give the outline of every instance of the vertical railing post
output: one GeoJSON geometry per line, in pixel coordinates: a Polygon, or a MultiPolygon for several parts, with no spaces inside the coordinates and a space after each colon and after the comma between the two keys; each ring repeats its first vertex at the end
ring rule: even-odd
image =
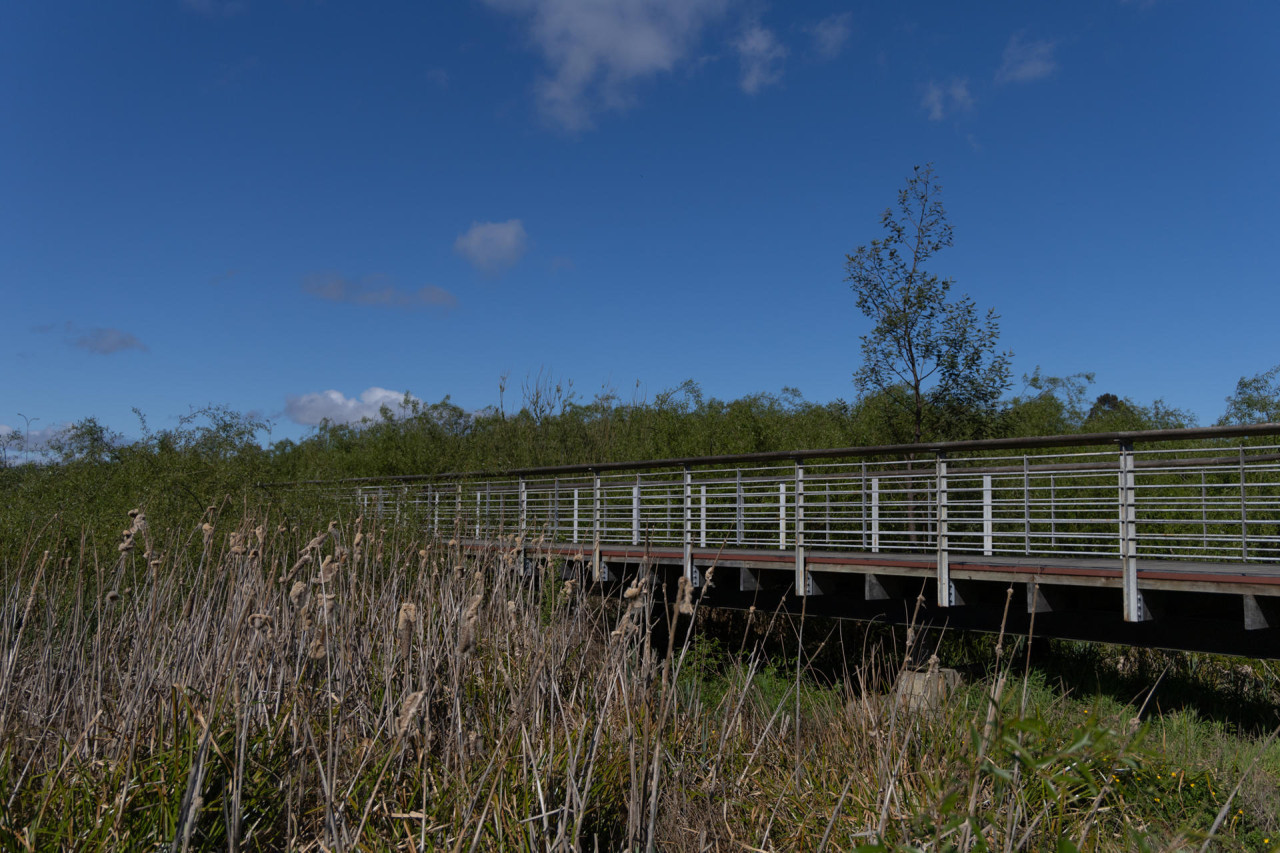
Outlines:
{"type": "Polygon", "coordinates": [[[525,483],[525,478],[520,478],[520,491],[517,491],[519,504],[516,516],[516,523],[517,535],[519,535],[522,543],[525,539],[525,529],[529,521],[529,484],[525,483]]]}
{"type": "Polygon", "coordinates": [[[699,507],[699,537],[700,547],[706,548],[708,542],[707,531],[708,514],[707,499],[707,486],[704,484],[700,486],[699,507]]]}
{"type": "Polygon", "coordinates": [[[1202,470],[1200,476],[1201,481],[1200,490],[1201,502],[1200,500],[1202,524],[1202,558],[1207,555],[1208,549],[1207,497],[1207,485],[1205,472],[1202,470]]]}
{"type": "Polygon", "coordinates": [[[551,538],[553,542],[559,540],[560,534],[559,522],[560,504],[560,496],[559,477],[553,478],[552,503],[553,503],[551,524],[552,528],[551,538]]]}
{"type": "Polygon", "coordinates": [[[1029,555],[1031,551],[1030,546],[1032,521],[1031,520],[1030,491],[1029,457],[1024,453],[1022,458],[1023,466],[1023,502],[1024,514],[1023,518],[1024,530],[1024,554],[1029,555]]]}
{"type": "Polygon", "coordinates": [[[779,511],[779,537],[778,548],[783,551],[786,547],[786,539],[787,521],[786,517],[787,499],[787,488],[785,480],[779,482],[779,497],[778,501],[779,511]]]}
{"type": "Polygon", "coordinates": [[[1049,509],[1050,531],[1050,550],[1056,552],[1057,541],[1056,532],[1056,481],[1054,475],[1050,473],[1049,478],[1049,509]]]}
{"type": "Polygon", "coordinates": [[[1241,553],[1243,561],[1249,559],[1247,532],[1247,508],[1246,485],[1245,450],[1243,444],[1239,449],[1239,473],[1240,495],[1240,513],[1241,553]]]}
{"type": "Polygon", "coordinates": [[[683,518],[682,533],[683,555],[683,569],[684,575],[695,587],[699,587],[701,579],[693,564],[692,548],[692,472],[686,465],[683,469],[683,518]]]}
{"type": "Polygon", "coordinates": [[[597,581],[607,580],[604,571],[601,558],[602,509],[600,476],[597,472],[593,472],[593,523],[592,569],[597,581]]]}
{"type": "Polygon", "coordinates": [[[1136,494],[1134,468],[1133,446],[1131,442],[1123,442],[1120,447],[1119,468],[1119,541],[1122,570],[1124,620],[1130,622],[1140,622],[1144,620],[1143,603],[1137,583],[1136,554],[1136,494]]]}
{"type": "Polygon", "coordinates": [[[736,469],[736,541],[739,546],[744,545],[745,533],[745,500],[741,469],[736,469]]]}
{"type": "Polygon", "coordinates": [[[635,483],[632,488],[632,546],[640,545],[641,503],[641,496],[640,475],[637,474],[635,483]]]}
{"type": "Polygon", "coordinates": [[[871,548],[872,552],[880,552],[880,477],[871,477],[871,548]]]}
{"type": "Polygon", "coordinates": [[[455,513],[454,524],[455,536],[462,538],[465,521],[462,508],[462,495],[461,480],[455,482],[455,513]]]}
{"type": "Polygon", "coordinates": [[[991,556],[993,552],[994,537],[993,532],[993,501],[992,478],[991,474],[983,474],[982,479],[982,511],[983,533],[983,552],[985,556],[991,556]]]}
{"type": "Polygon", "coordinates": [[[524,567],[525,543],[527,524],[528,499],[527,494],[527,484],[523,475],[518,482],[518,559],[522,572],[524,567]]]}
{"type": "Polygon", "coordinates": [[[945,453],[939,452],[936,457],[936,556],[937,578],[937,602],[939,607],[950,607],[953,603],[953,592],[949,572],[948,531],[947,462],[945,453]]]}
{"type": "Polygon", "coordinates": [[[572,537],[571,541],[576,544],[580,542],[580,488],[574,487],[572,497],[572,537]]]}
{"type": "Polygon", "coordinates": [[[868,503],[867,480],[867,464],[864,459],[861,463],[860,494],[861,524],[860,528],[861,544],[861,548],[865,551],[868,546],[868,503]]]}
{"type": "Polygon", "coordinates": [[[802,461],[796,460],[795,465],[794,492],[795,496],[794,529],[795,581],[796,593],[803,596],[813,595],[819,592],[813,583],[806,566],[805,511],[805,482],[804,478],[805,470],[802,461]]]}

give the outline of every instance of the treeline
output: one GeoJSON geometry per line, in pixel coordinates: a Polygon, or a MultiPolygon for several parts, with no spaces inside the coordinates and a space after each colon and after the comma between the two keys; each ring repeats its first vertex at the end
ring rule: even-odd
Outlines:
{"type": "MultiPolygon", "coordinates": [[[[140,437],[128,442],[91,418],[73,424],[43,450],[42,461],[17,464],[11,457],[0,471],[0,525],[7,555],[48,535],[63,539],[90,536],[97,547],[111,546],[128,509],[142,505],[153,522],[188,530],[205,516],[259,500],[258,484],[285,481],[505,469],[576,463],[903,443],[912,440],[915,418],[886,394],[868,395],[854,401],[812,402],[791,388],[724,401],[708,395],[692,380],[647,400],[622,401],[612,390],[582,400],[568,385],[541,378],[526,384],[518,405],[467,411],[447,398],[429,405],[407,397],[399,411],[384,409],[379,418],[351,424],[323,423],[303,440],[264,444],[269,424],[258,418],[215,406],[191,413],[171,429],[152,431],[140,415],[140,437]]],[[[1038,372],[1024,378],[1022,390],[995,407],[965,412],[939,406],[926,412],[924,439],[943,440],[1194,426],[1194,417],[1157,401],[1147,404],[1108,393],[1094,394],[1091,374],[1047,378],[1038,372]]],[[[1240,381],[1220,422],[1264,421],[1278,417],[1280,395],[1274,370],[1240,381]]]]}

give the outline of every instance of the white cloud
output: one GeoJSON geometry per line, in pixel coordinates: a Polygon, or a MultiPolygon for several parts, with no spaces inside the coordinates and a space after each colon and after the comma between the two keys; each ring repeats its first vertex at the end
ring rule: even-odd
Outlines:
{"type": "Polygon", "coordinates": [[[927,84],[921,105],[927,110],[930,120],[940,121],[949,115],[967,111],[972,108],[974,100],[969,90],[967,78],[954,78],[944,86],[932,80],[927,84]]]}
{"type": "Polygon", "coordinates": [[[771,31],[757,23],[751,23],[733,43],[739,55],[741,67],[740,85],[744,92],[754,95],[766,86],[778,83],[782,73],[781,65],[787,54],[787,50],[771,31]]]}
{"type": "Polygon", "coordinates": [[[499,273],[513,266],[523,255],[527,249],[528,237],[521,220],[513,219],[504,222],[473,222],[467,231],[455,240],[455,250],[481,271],[491,275],[499,273]]]}
{"type": "Polygon", "coordinates": [[[823,59],[833,59],[839,55],[851,33],[852,13],[846,12],[832,15],[807,28],[813,39],[814,48],[818,56],[823,59]]]}
{"type": "Polygon", "coordinates": [[[995,77],[996,83],[1021,83],[1030,82],[1050,76],[1058,67],[1054,56],[1055,44],[1051,41],[1025,41],[1022,33],[1015,33],[1011,38],[1003,53],[1003,62],[995,77]]]}
{"type": "Polygon", "coordinates": [[[147,347],[132,334],[115,328],[92,328],[76,337],[73,345],[104,356],[125,350],[134,349],[146,351],[147,347]]]}
{"type": "Polygon", "coordinates": [[[315,426],[326,420],[335,423],[354,423],[366,418],[376,420],[381,417],[381,410],[384,406],[399,415],[407,392],[398,392],[375,386],[365,390],[356,398],[348,398],[338,391],[334,390],[286,397],[285,414],[295,423],[308,426],[315,426]]]}
{"type": "Polygon", "coordinates": [[[534,85],[539,108],[546,119],[572,132],[591,128],[594,114],[602,110],[623,110],[632,103],[635,85],[665,72],[671,72],[690,55],[704,26],[723,15],[731,0],[507,0],[483,0],[493,9],[531,19],[531,37],[551,70],[534,85]]]}
{"type": "Polygon", "coordinates": [[[314,273],[305,277],[302,287],[305,292],[318,298],[330,301],[361,305],[409,308],[433,306],[447,308],[456,306],[457,300],[453,294],[441,288],[429,285],[413,290],[400,289],[386,282],[383,276],[368,276],[353,280],[334,273],[314,273]]]}

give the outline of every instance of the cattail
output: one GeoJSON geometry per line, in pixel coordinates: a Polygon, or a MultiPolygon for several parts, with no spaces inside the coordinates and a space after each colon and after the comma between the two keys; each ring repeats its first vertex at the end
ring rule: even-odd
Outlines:
{"type": "Polygon", "coordinates": [[[316,602],[317,618],[324,620],[328,620],[332,618],[336,610],[335,593],[322,593],[317,597],[316,602]]]}
{"type": "Polygon", "coordinates": [[[411,602],[405,602],[400,606],[397,618],[397,625],[396,629],[400,648],[401,656],[407,656],[409,649],[413,628],[417,620],[418,612],[417,605],[411,602]]]}
{"type": "Polygon", "coordinates": [[[291,577],[295,574],[302,568],[312,563],[313,559],[311,553],[304,553],[295,563],[290,569],[286,578],[291,577]]]}
{"type": "Polygon", "coordinates": [[[304,548],[304,552],[309,551],[318,551],[324,544],[328,537],[328,531],[322,531],[307,544],[304,548]]]}
{"type": "Polygon", "coordinates": [[[363,532],[358,532],[355,537],[353,541],[353,547],[359,547],[362,543],[364,541],[365,537],[363,532]]]}
{"type": "Polygon", "coordinates": [[[239,532],[232,532],[229,537],[230,553],[237,556],[245,555],[246,551],[243,542],[243,535],[239,532]]]}
{"type": "Polygon", "coordinates": [[[517,603],[513,600],[507,600],[507,610],[510,617],[514,618],[517,612],[517,603]]]}
{"type": "Polygon", "coordinates": [[[679,579],[678,584],[678,592],[676,609],[678,614],[692,615],[694,611],[692,600],[692,585],[688,577],[682,575],[679,579]]]}
{"type": "Polygon", "coordinates": [[[469,654],[474,651],[477,645],[477,626],[479,609],[483,601],[483,593],[477,593],[470,600],[463,614],[463,621],[459,643],[459,652],[464,655],[469,654]]]}
{"type": "Polygon", "coordinates": [[[132,519],[136,518],[141,512],[139,509],[135,508],[128,511],[127,516],[132,519]]]}
{"type": "Polygon", "coordinates": [[[410,727],[415,721],[421,708],[425,695],[425,691],[417,691],[406,697],[402,703],[396,724],[396,735],[401,738],[407,733],[410,727]]]}
{"type": "Polygon", "coordinates": [[[289,596],[290,603],[296,608],[302,608],[306,602],[309,588],[307,582],[300,580],[294,583],[290,591],[289,596]]]}
{"type": "Polygon", "coordinates": [[[118,546],[118,551],[122,554],[127,553],[133,550],[135,546],[134,538],[132,533],[128,531],[124,532],[123,540],[118,546]]]}
{"type": "Polygon", "coordinates": [[[259,546],[264,545],[266,531],[264,525],[258,525],[253,531],[259,546]]]}
{"type": "Polygon", "coordinates": [[[249,620],[251,626],[257,636],[264,638],[270,637],[273,620],[270,614],[264,613],[256,613],[250,615],[249,620]]]}
{"type": "Polygon", "coordinates": [[[323,632],[319,632],[311,641],[308,646],[308,657],[313,660],[320,660],[325,658],[326,654],[326,646],[323,632]]]}
{"type": "Polygon", "coordinates": [[[624,598],[629,601],[630,601],[638,597],[642,593],[644,585],[645,585],[643,580],[639,580],[631,585],[624,593],[624,598]]]}
{"type": "Polygon", "coordinates": [[[205,548],[209,545],[213,536],[214,528],[212,524],[206,522],[202,524],[201,529],[203,536],[203,541],[205,548]]]}
{"type": "Polygon", "coordinates": [[[105,599],[108,604],[114,603],[119,600],[120,596],[118,592],[113,589],[106,593],[105,599]]]}
{"type": "Polygon", "coordinates": [[[326,585],[332,582],[336,575],[339,567],[337,563],[330,557],[326,557],[322,563],[317,577],[313,579],[313,583],[326,585]]]}

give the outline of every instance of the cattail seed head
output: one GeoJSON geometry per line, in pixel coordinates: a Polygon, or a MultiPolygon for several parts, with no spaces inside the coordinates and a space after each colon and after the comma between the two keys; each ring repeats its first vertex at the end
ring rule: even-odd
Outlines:
{"type": "Polygon", "coordinates": [[[119,600],[120,596],[118,592],[114,589],[107,592],[105,598],[106,602],[110,604],[115,602],[119,600]]]}
{"type": "Polygon", "coordinates": [[[466,655],[474,651],[477,646],[477,634],[479,609],[483,601],[483,593],[477,593],[469,601],[464,613],[458,648],[461,654],[466,655]]]}
{"type": "Polygon", "coordinates": [[[403,602],[399,609],[396,630],[401,656],[407,656],[412,636],[412,632],[418,616],[418,609],[416,604],[411,602],[403,602]]]}
{"type": "Polygon", "coordinates": [[[424,690],[412,693],[403,700],[396,723],[396,736],[403,737],[415,721],[421,708],[425,694],[424,690]]]}
{"type": "Polygon", "coordinates": [[[678,582],[677,613],[688,615],[692,615],[694,611],[692,600],[692,585],[688,577],[682,575],[678,582]]]}
{"type": "Polygon", "coordinates": [[[304,606],[306,602],[309,588],[307,582],[300,580],[294,583],[290,591],[289,596],[290,603],[296,608],[300,608],[304,606]]]}

